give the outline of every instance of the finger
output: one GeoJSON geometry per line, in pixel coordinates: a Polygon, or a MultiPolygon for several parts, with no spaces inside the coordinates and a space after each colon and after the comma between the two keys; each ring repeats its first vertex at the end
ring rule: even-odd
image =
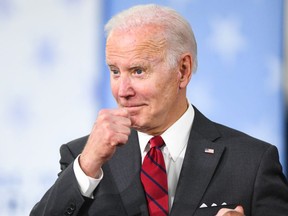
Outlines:
{"type": "Polygon", "coordinates": [[[237,206],[234,210],[236,211],[244,214],[244,208],[243,207],[239,205],[240,206],[237,206]]]}
{"type": "Polygon", "coordinates": [[[117,109],[113,109],[111,110],[114,115],[125,117],[130,118],[130,115],[127,109],[123,108],[115,108],[117,109]]]}
{"type": "Polygon", "coordinates": [[[126,136],[130,135],[131,129],[130,130],[131,123],[129,119],[125,124],[125,120],[124,119],[121,123],[117,122],[117,124],[115,124],[111,125],[111,130],[114,131],[117,135],[118,133],[121,134],[126,135],[126,136]]]}
{"type": "Polygon", "coordinates": [[[128,140],[128,135],[119,133],[117,134],[113,137],[113,138],[110,143],[112,146],[121,146],[126,144],[128,140]]]}
{"type": "Polygon", "coordinates": [[[244,211],[243,207],[239,205],[240,206],[238,206],[234,209],[223,208],[218,211],[216,215],[217,216],[244,216],[244,211]]]}
{"type": "Polygon", "coordinates": [[[228,211],[232,209],[222,208],[217,212],[218,213],[214,216],[221,216],[227,212],[228,211]]]}
{"type": "Polygon", "coordinates": [[[233,209],[226,208],[222,208],[217,212],[216,216],[225,216],[229,215],[229,212],[231,215],[231,212],[235,212],[235,210],[233,209]]]}
{"type": "Polygon", "coordinates": [[[118,125],[122,125],[127,127],[131,127],[131,125],[132,123],[130,118],[129,117],[117,116],[113,116],[112,121],[114,124],[118,125]]]}
{"type": "Polygon", "coordinates": [[[98,112],[98,117],[101,116],[120,116],[124,117],[129,118],[129,114],[127,110],[123,108],[117,108],[115,109],[103,109],[98,112]]]}
{"type": "Polygon", "coordinates": [[[106,127],[110,125],[111,124],[116,124],[123,125],[129,127],[131,127],[131,123],[132,124],[130,119],[129,116],[124,109],[120,110],[121,109],[104,109],[99,111],[98,116],[95,123],[94,122],[94,126],[99,126],[106,127]]]}
{"type": "Polygon", "coordinates": [[[130,114],[129,113],[126,109],[122,108],[118,108],[116,109],[104,109],[99,111],[98,116],[99,121],[102,122],[111,121],[116,123],[123,120],[123,121],[125,124],[126,125],[131,126],[130,114]]]}

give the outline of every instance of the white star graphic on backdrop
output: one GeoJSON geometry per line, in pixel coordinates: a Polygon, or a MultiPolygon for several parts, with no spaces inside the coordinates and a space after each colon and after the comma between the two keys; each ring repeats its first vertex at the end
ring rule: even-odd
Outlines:
{"type": "Polygon", "coordinates": [[[211,34],[208,38],[208,46],[227,63],[233,63],[236,59],[238,54],[245,49],[246,44],[246,40],[245,37],[241,31],[241,26],[239,21],[235,19],[222,18],[218,18],[211,21],[211,34]]]}

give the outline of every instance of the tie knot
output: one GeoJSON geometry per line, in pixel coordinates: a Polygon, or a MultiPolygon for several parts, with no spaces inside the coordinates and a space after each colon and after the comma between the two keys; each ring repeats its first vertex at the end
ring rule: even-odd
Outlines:
{"type": "Polygon", "coordinates": [[[151,138],[150,141],[150,148],[156,147],[160,148],[161,147],[165,144],[161,136],[155,136],[151,138]]]}

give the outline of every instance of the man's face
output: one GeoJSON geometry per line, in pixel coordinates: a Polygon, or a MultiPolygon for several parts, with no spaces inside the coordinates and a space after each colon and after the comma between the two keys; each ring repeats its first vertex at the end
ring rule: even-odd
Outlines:
{"type": "Polygon", "coordinates": [[[107,40],[106,47],[106,60],[110,69],[111,77],[111,85],[112,93],[117,102],[118,106],[128,110],[132,123],[132,127],[140,131],[154,135],[158,134],[163,132],[179,118],[179,111],[177,107],[179,100],[184,98],[179,96],[179,72],[175,69],[170,69],[165,62],[166,50],[165,40],[157,34],[159,36],[155,36],[159,29],[152,26],[147,26],[143,28],[133,28],[133,31],[115,31],[111,33],[107,40]]]}

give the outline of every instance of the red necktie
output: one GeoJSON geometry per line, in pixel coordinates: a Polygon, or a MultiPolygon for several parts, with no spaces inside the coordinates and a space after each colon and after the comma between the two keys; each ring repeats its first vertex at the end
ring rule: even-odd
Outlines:
{"type": "Polygon", "coordinates": [[[168,199],[168,189],[166,169],[164,160],[162,152],[160,148],[165,144],[161,136],[156,136],[150,139],[150,149],[145,157],[143,162],[140,177],[141,175],[141,180],[145,190],[148,207],[150,216],[166,216],[169,214],[168,199]]]}

